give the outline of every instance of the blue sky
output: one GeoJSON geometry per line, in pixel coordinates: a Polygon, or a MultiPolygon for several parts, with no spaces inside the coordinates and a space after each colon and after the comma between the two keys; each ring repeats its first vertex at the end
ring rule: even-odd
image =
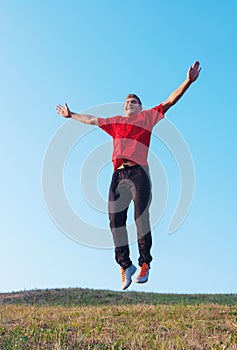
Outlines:
{"type": "MultiPolygon", "coordinates": [[[[236,86],[236,32],[235,17],[237,6],[233,0],[226,3],[201,0],[198,4],[193,1],[119,1],[48,1],[34,2],[24,0],[1,2],[0,26],[2,54],[0,58],[1,80],[0,88],[1,110],[1,201],[0,262],[1,266],[0,291],[62,287],[81,287],[120,290],[121,286],[119,266],[114,261],[113,249],[103,249],[77,243],[62,232],[52,219],[47,209],[42,186],[42,169],[49,145],[55,134],[68,122],[56,115],[55,106],[66,101],[72,109],[79,112],[92,109],[101,110],[97,106],[122,102],[127,93],[134,92],[140,96],[145,106],[150,107],[161,103],[185,79],[188,68],[197,59],[201,61],[202,70],[199,78],[181,100],[166,115],[167,120],[173,123],[185,141],[191,153],[195,170],[195,192],[191,208],[185,221],[173,235],[167,234],[170,221],[179,197],[180,183],[178,167],[168,149],[155,136],[152,140],[151,153],[155,154],[166,174],[169,189],[167,203],[162,216],[153,231],[153,260],[149,283],[142,285],[131,284],[130,290],[159,292],[213,293],[220,292],[237,292],[236,272],[237,264],[236,254],[237,234],[236,215],[237,177],[236,154],[236,109],[235,100],[236,86]]],[[[80,180],[80,166],[98,145],[111,141],[101,130],[88,134],[73,148],[65,166],[65,190],[75,212],[79,211],[87,222],[98,219],[93,208],[81,205],[83,195],[80,180]]],[[[97,183],[101,194],[105,200],[112,173],[112,167],[108,157],[97,183]]],[[[152,184],[159,187],[156,164],[151,161],[152,184]]],[[[131,256],[136,265],[138,257],[136,244],[131,244],[131,256]]],[[[99,225],[108,225],[106,214],[98,216],[99,225]]],[[[153,210],[159,205],[159,198],[153,197],[153,210]]]]}

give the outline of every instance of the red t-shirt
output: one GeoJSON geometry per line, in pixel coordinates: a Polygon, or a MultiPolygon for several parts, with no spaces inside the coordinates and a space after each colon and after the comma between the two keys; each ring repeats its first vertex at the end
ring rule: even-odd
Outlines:
{"type": "Polygon", "coordinates": [[[113,137],[113,152],[112,159],[115,171],[122,164],[124,159],[130,160],[143,166],[148,166],[147,159],[150,142],[151,133],[154,126],[157,123],[164,117],[162,105],[161,104],[151,109],[144,110],[137,114],[127,117],[119,116],[115,116],[107,118],[98,118],[98,126],[113,137]]]}

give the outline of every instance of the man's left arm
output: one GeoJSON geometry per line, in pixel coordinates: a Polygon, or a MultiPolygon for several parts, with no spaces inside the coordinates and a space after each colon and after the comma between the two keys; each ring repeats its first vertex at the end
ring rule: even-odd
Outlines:
{"type": "Polygon", "coordinates": [[[186,91],[191,85],[198,77],[201,69],[200,64],[197,60],[189,69],[187,73],[187,77],[185,81],[162,103],[163,111],[163,113],[166,113],[170,107],[177,103],[178,101],[183,95],[186,91]]]}

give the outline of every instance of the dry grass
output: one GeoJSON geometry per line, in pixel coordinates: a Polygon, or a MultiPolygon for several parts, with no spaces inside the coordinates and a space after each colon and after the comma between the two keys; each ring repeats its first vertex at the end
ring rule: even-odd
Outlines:
{"type": "MultiPolygon", "coordinates": [[[[191,349],[195,350],[208,349],[237,349],[237,309],[236,304],[230,305],[224,304],[222,295],[220,304],[197,302],[192,304],[184,303],[174,303],[174,295],[171,299],[171,305],[157,302],[158,295],[153,295],[155,302],[151,303],[151,294],[146,304],[144,293],[133,296],[133,293],[123,293],[100,291],[91,291],[90,297],[94,302],[78,303],[78,306],[49,306],[40,306],[39,299],[37,305],[18,305],[3,303],[4,299],[2,294],[2,306],[0,306],[0,350],[23,349],[58,349],[112,349],[116,350],[121,349],[137,350],[142,349],[162,349],[166,350],[173,349],[191,349]],[[102,294],[108,297],[107,292],[111,297],[111,301],[102,303],[102,294]],[[126,297],[131,303],[119,302],[126,297]],[[99,293],[101,298],[93,298],[93,292],[97,297],[99,293]],[[115,305],[112,301],[112,295],[115,299],[115,305]],[[138,300],[138,296],[142,298],[142,302],[138,300]],[[120,301],[116,298],[120,295],[120,301]]],[[[45,305],[45,294],[41,291],[42,299],[45,305]]],[[[31,292],[25,292],[29,298],[31,292]]],[[[10,295],[4,295],[9,300],[10,295]]],[[[16,301],[16,293],[13,296],[16,301]]]]}

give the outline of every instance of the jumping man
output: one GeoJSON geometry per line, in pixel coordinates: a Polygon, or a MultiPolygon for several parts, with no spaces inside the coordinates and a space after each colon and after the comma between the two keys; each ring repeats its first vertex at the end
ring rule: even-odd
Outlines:
{"type": "Polygon", "coordinates": [[[65,102],[65,106],[58,105],[56,108],[58,114],[66,118],[72,118],[86,124],[98,126],[103,130],[113,137],[113,153],[112,158],[114,170],[109,191],[108,207],[110,226],[113,236],[115,248],[115,259],[121,268],[122,278],[122,289],[124,290],[128,288],[132,281],[132,276],[137,270],[130,259],[127,230],[126,227],[127,213],[130,202],[134,201],[134,215],[137,231],[137,237],[139,253],[138,266],[139,264],[139,271],[135,281],[138,283],[144,283],[148,281],[150,265],[152,259],[151,252],[152,240],[149,216],[149,208],[151,201],[151,182],[149,174],[149,167],[147,161],[150,139],[153,127],[162,119],[169,108],[175,104],[182,97],[185,92],[198,77],[201,69],[199,62],[197,60],[189,69],[185,81],[163,102],[155,107],[147,110],[143,110],[140,98],[134,94],[129,94],[126,98],[124,104],[124,110],[125,116],[115,116],[107,118],[99,118],[86,114],[78,114],[71,111],[65,102]]]}

